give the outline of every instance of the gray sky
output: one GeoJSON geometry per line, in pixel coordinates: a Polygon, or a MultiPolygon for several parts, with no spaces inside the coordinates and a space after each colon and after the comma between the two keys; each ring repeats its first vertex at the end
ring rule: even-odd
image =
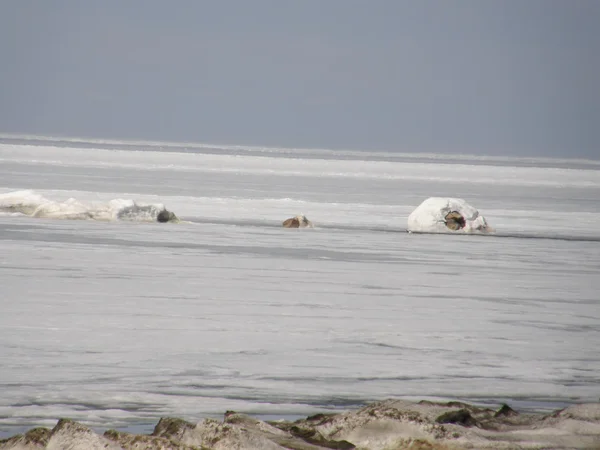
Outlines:
{"type": "Polygon", "coordinates": [[[361,0],[160,0],[51,0],[0,0],[0,132],[45,134],[107,138],[129,138],[275,146],[443,152],[503,155],[573,156],[600,159],[600,0],[361,0]]]}

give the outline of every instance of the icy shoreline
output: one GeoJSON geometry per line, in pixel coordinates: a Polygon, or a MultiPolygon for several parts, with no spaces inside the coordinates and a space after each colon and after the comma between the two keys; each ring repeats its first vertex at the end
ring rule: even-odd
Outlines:
{"type": "Polygon", "coordinates": [[[292,422],[284,420],[264,421],[232,411],[225,412],[223,420],[205,419],[195,424],[176,418],[161,418],[151,434],[133,434],[111,430],[100,434],[80,423],[67,419],[60,419],[54,429],[34,428],[23,434],[0,440],[0,450],[69,449],[109,449],[116,450],[143,449],[213,450],[228,449],[286,449],[307,450],[330,449],[440,449],[600,449],[600,403],[579,404],[545,414],[537,413],[521,413],[504,404],[495,409],[484,408],[460,402],[407,401],[391,399],[371,404],[356,410],[340,413],[315,414],[292,422]]]}

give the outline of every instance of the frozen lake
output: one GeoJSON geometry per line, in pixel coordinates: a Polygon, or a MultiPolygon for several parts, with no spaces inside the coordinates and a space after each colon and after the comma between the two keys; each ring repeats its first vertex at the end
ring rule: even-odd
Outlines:
{"type": "Polygon", "coordinates": [[[59,417],[68,417],[99,428],[152,427],[161,416],[175,416],[194,421],[207,416],[220,416],[228,409],[266,416],[290,416],[349,407],[384,398],[442,398],[495,404],[506,402],[517,408],[549,409],[576,402],[599,401],[600,376],[600,162],[564,161],[274,149],[183,144],[67,141],[0,138],[0,194],[27,189],[58,202],[73,198],[90,205],[123,198],[167,207],[184,220],[179,225],[132,221],[56,220],[0,211],[0,435],[37,425],[53,426],[59,417]],[[429,196],[461,197],[479,209],[498,233],[489,236],[407,234],[406,221],[410,212],[429,196]],[[280,227],[281,221],[302,212],[317,225],[314,229],[288,230],[280,227]]]}

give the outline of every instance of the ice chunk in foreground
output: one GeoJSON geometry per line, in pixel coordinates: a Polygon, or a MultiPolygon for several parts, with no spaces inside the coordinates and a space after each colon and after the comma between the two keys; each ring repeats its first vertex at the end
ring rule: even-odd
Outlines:
{"type": "Polygon", "coordinates": [[[480,215],[478,210],[462,199],[455,198],[431,197],[419,205],[408,217],[408,232],[435,233],[459,233],[490,232],[494,231],[487,223],[484,217],[480,215]]]}

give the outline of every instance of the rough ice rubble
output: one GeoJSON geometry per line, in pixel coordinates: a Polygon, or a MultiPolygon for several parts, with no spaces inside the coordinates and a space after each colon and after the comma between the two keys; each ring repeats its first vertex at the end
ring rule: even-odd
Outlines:
{"type": "Polygon", "coordinates": [[[26,215],[30,217],[75,220],[87,220],[110,221],[120,220],[131,221],[162,222],[174,222],[178,220],[174,213],[167,210],[163,204],[147,204],[139,203],[129,199],[113,199],[106,203],[86,203],[70,198],[62,202],[48,199],[30,190],[24,190],[0,194],[0,212],[26,215]]]}
{"type": "Polygon", "coordinates": [[[208,450],[254,449],[273,450],[295,449],[299,450],[354,449],[385,450],[406,448],[428,450],[488,449],[597,449],[600,436],[600,403],[576,405],[547,414],[521,413],[504,404],[497,410],[459,402],[410,401],[391,399],[373,403],[356,410],[338,413],[316,414],[293,422],[282,420],[267,422],[233,411],[227,411],[222,421],[206,417],[195,424],[178,418],[162,417],[151,434],[131,434],[109,429],[101,436],[83,424],[67,419],[60,419],[54,429],[34,428],[23,434],[0,441],[0,450],[78,449],[87,450],[133,450],[142,448],[150,450],[190,450],[202,448],[208,450]]]}
{"type": "Polygon", "coordinates": [[[487,223],[486,219],[480,215],[478,210],[462,199],[456,198],[431,197],[423,202],[408,216],[408,232],[435,233],[457,233],[490,232],[494,230],[487,223]]]}

